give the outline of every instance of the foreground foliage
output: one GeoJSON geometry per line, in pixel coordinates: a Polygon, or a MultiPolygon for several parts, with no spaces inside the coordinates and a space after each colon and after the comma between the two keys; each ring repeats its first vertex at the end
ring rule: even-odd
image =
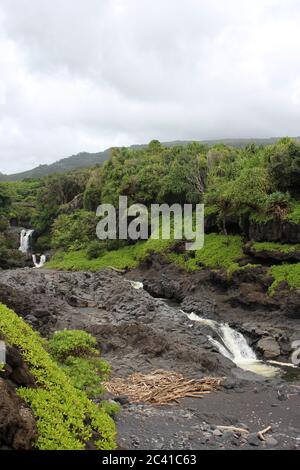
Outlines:
{"type": "Polygon", "coordinates": [[[31,407],[36,418],[39,436],[36,445],[40,450],[84,450],[87,443],[93,439],[98,449],[112,449],[116,447],[115,438],[116,434],[114,422],[104,409],[98,406],[89,400],[85,392],[75,387],[73,382],[46,350],[47,343],[10,309],[0,303],[0,331],[8,343],[17,347],[21,353],[37,383],[38,388],[19,388],[18,393],[31,407]]]}

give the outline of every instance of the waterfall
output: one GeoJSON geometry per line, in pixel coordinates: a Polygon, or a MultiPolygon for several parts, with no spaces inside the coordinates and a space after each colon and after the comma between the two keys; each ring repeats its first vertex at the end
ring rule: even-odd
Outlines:
{"type": "Polygon", "coordinates": [[[43,267],[46,262],[46,255],[42,255],[40,256],[40,260],[41,261],[37,262],[37,258],[36,255],[32,255],[32,259],[34,264],[36,268],[40,268],[43,267]]]}
{"type": "Polygon", "coordinates": [[[233,329],[227,324],[218,322],[200,317],[193,313],[190,314],[186,314],[188,318],[192,321],[200,323],[209,327],[216,332],[220,339],[219,341],[209,336],[207,337],[210,342],[221,354],[229,359],[242,369],[247,370],[266,377],[272,377],[277,375],[280,369],[264,364],[262,361],[258,360],[256,354],[249,345],[243,335],[239,332],[233,329]]]}
{"type": "Polygon", "coordinates": [[[31,237],[34,231],[35,230],[30,229],[26,230],[27,229],[23,229],[21,232],[20,237],[20,245],[19,249],[23,254],[27,254],[30,250],[31,246],[31,237]]]}

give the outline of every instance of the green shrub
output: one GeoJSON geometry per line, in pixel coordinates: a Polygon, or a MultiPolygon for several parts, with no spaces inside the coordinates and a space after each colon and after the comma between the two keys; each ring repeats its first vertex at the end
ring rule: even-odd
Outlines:
{"type": "Polygon", "coordinates": [[[77,389],[82,390],[90,397],[94,398],[99,396],[105,391],[101,383],[101,382],[107,379],[110,373],[110,367],[108,363],[98,357],[89,357],[87,358],[70,356],[65,359],[61,365],[66,374],[71,378],[73,384],[77,389]]]}
{"type": "Polygon", "coordinates": [[[5,234],[0,233],[0,258],[2,258],[4,259],[8,257],[8,250],[7,241],[4,235],[5,234]]]}
{"type": "Polygon", "coordinates": [[[100,205],[101,201],[101,187],[90,186],[88,187],[87,187],[84,193],[83,200],[84,208],[88,211],[96,211],[97,207],[100,205]]]}
{"type": "Polygon", "coordinates": [[[120,409],[120,405],[117,403],[113,401],[109,400],[103,400],[100,405],[101,409],[110,416],[114,417],[119,413],[120,409]]]}
{"type": "Polygon", "coordinates": [[[276,191],[267,196],[265,204],[266,204],[266,213],[274,216],[277,218],[284,219],[287,214],[289,209],[291,205],[291,198],[289,194],[290,193],[283,193],[279,191],[276,191]]]}
{"type": "Polygon", "coordinates": [[[0,232],[2,232],[6,231],[9,227],[10,225],[8,219],[4,215],[0,215],[0,232]]]}
{"type": "Polygon", "coordinates": [[[94,213],[83,210],[79,210],[71,214],[61,214],[55,221],[52,228],[52,241],[54,249],[62,247],[66,249],[73,249],[77,250],[87,246],[87,244],[96,238],[96,227],[97,221],[94,213]]]}
{"type": "MultiPolygon", "coordinates": [[[[116,434],[115,425],[112,419],[104,410],[88,399],[87,395],[82,391],[75,388],[71,380],[48,353],[45,349],[46,342],[36,332],[11,310],[0,304],[0,332],[8,344],[15,346],[19,349],[37,383],[38,388],[19,388],[18,393],[31,407],[37,422],[38,438],[35,444],[40,450],[82,450],[86,448],[86,443],[94,438],[97,449],[115,449],[116,445],[115,438],[116,434]]],[[[89,350],[94,349],[89,340],[87,346],[89,350]]]]}
{"type": "Polygon", "coordinates": [[[295,224],[300,224],[300,204],[295,204],[292,209],[290,213],[287,216],[287,220],[295,224]]]}
{"type": "Polygon", "coordinates": [[[288,138],[283,138],[274,145],[267,148],[266,151],[269,171],[271,175],[276,183],[279,190],[285,191],[289,191],[293,194],[299,193],[300,163],[300,144],[295,140],[288,138]]]}
{"type": "Polygon", "coordinates": [[[44,252],[50,249],[52,244],[51,237],[49,234],[45,234],[41,236],[40,236],[35,243],[35,245],[34,247],[36,252],[44,252]]]}
{"type": "Polygon", "coordinates": [[[294,263],[296,264],[291,264],[275,265],[270,268],[270,274],[274,277],[274,281],[269,289],[269,294],[275,294],[276,290],[281,282],[287,282],[289,287],[293,289],[300,289],[300,263],[294,263]]]}
{"type": "Polygon", "coordinates": [[[253,244],[253,248],[258,252],[263,251],[277,251],[283,253],[290,253],[299,252],[300,250],[300,244],[282,244],[274,242],[256,242],[253,244]]]}
{"type": "Polygon", "coordinates": [[[63,361],[65,359],[69,356],[81,356],[94,355],[99,353],[95,348],[97,346],[97,342],[95,338],[88,333],[84,331],[78,330],[63,330],[55,333],[48,343],[48,349],[52,356],[59,361],[63,361]]]}
{"type": "Polygon", "coordinates": [[[88,260],[90,260],[98,258],[106,251],[104,242],[103,242],[99,240],[94,240],[96,241],[92,241],[88,246],[86,252],[86,256],[88,260]]]}
{"type": "Polygon", "coordinates": [[[197,250],[194,257],[187,256],[187,254],[178,254],[172,253],[167,256],[169,260],[184,267],[189,270],[196,270],[202,267],[217,269],[223,268],[230,272],[238,267],[237,260],[243,256],[242,246],[243,246],[241,237],[237,235],[226,236],[221,234],[212,233],[205,235],[204,246],[201,250],[197,250]]]}

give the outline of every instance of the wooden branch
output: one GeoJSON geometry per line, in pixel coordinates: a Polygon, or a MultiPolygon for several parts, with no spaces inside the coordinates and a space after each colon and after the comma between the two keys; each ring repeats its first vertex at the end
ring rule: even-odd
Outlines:
{"type": "Polygon", "coordinates": [[[262,430],[257,433],[257,437],[261,440],[264,441],[266,440],[264,436],[267,433],[271,431],[272,431],[272,427],[270,426],[266,427],[266,428],[262,430]]]}
{"type": "Polygon", "coordinates": [[[295,368],[296,368],[297,370],[298,366],[291,363],[280,362],[273,360],[268,360],[267,362],[274,365],[279,365],[279,366],[295,368]]]}
{"type": "Polygon", "coordinates": [[[216,428],[222,431],[231,431],[233,432],[242,434],[245,433],[249,434],[249,430],[245,429],[246,428],[242,428],[231,426],[223,426],[217,425],[216,428]]]}

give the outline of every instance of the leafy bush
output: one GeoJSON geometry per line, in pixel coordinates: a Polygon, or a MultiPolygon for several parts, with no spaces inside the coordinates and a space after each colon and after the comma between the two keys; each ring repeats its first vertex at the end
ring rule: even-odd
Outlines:
{"type": "Polygon", "coordinates": [[[243,244],[240,236],[227,236],[214,233],[205,235],[204,246],[201,250],[196,250],[194,258],[188,257],[187,259],[186,254],[178,254],[172,253],[167,256],[169,260],[184,267],[189,270],[194,270],[201,269],[201,267],[216,269],[224,269],[228,271],[233,271],[238,267],[237,260],[243,256],[243,249],[242,251],[243,244]]]}
{"type": "Polygon", "coordinates": [[[43,235],[38,237],[38,238],[34,244],[35,251],[38,252],[44,252],[50,249],[52,244],[51,237],[49,234],[45,234],[43,235]]]}
{"type": "Polygon", "coordinates": [[[10,205],[11,203],[11,196],[7,188],[7,185],[3,184],[0,184],[0,209],[4,209],[10,205]]]}
{"type": "MultiPolygon", "coordinates": [[[[35,378],[38,388],[19,388],[18,393],[28,404],[31,408],[37,421],[38,433],[38,438],[36,442],[36,447],[42,450],[82,450],[86,448],[86,443],[93,438],[98,449],[115,449],[116,445],[115,438],[116,434],[114,422],[104,409],[89,400],[84,392],[75,388],[71,380],[51,357],[45,349],[46,342],[36,332],[11,310],[0,304],[0,332],[4,337],[6,342],[18,348],[29,367],[30,371],[35,378]]],[[[91,341],[87,341],[89,350],[91,341]]]]}
{"type": "Polygon", "coordinates": [[[99,187],[94,186],[90,186],[85,189],[83,200],[84,208],[84,209],[88,211],[96,211],[97,207],[100,205],[101,201],[101,188],[99,187]]]}
{"type": "Polygon", "coordinates": [[[278,188],[283,191],[289,191],[293,194],[299,194],[300,164],[300,143],[290,138],[283,138],[278,143],[266,149],[269,170],[271,175],[274,179],[278,188]]]}
{"type": "Polygon", "coordinates": [[[290,193],[283,193],[279,191],[277,191],[272,193],[266,197],[266,213],[274,216],[280,219],[284,219],[286,216],[291,205],[291,198],[289,194],[290,193]]]}
{"type": "Polygon", "coordinates": [[[300,244],[283,244],[275,242],[256,242],[253,244],[253,248],[258,252],[263,251],[277,251],[283,253],[289,253],[300,252],[300,244]]]}
{"type": "Polygon", "coordinates": [[[71,379],[74,386],[79,389],[84,391],[88,396],[93,398],[101,395],[104,391],[104,389],[101,382],[107,379],[110,373],[110,367],[106,362],[98,357],[90,357],[86,358],[69,356],[63,362],[62,367],[65,372],[71,379]]]}
{"type": "Polygon", "coordinates": [[[94,213],[83,210],[79,210],[69,215],[61,214],[55,221],[52,230],[52,243],[55,248],[62,247],[66,249],[79,249],[87,245],[91,241],[96,238],[96,227],[97,221],[94,213]]]}
{"type": "Polygon", "coordinates": [[[288,220],[293,223],[298,224],[300,223],[300,204],[295,204],[290,212],[287,216],[287,220],[288,220]]]}
{"type": "Polygon", "coordinates": [[[95,240],[90,243],[87,248],[86,255],[87,259],[90,260],[98,258],[106,251],[105,246],[105,245],[102,241],[98,240],[99,241],[95,240]]]}
{"type": "Polygon", "coordinates": [[[48,343],[49,351],[53,357],[59,361],[65,360],[68,356],[76,356],[97,355],[98,351],[94,348],[97,346],[97,342],[95,338],[88,333],[84,331],[78,330],[63,330],[55,333],[48,343]]]}
{"type": "Polygon", "coordinates": [[[6,231],[9,227],[10,225],[8,219],[4,215],[0,215],[0,232],[2,232],[6,231]]]}
{"type": "Polygon", "coordinates": [[[104,254],[104,253],[112,251],[115,251],[128,245],[126,240],[118,240],[120,239],[112,240],[108,239],[103,241],[100,240],[96,241],[96,240],[90,243],[87,248],[86,255],[88,260],[90,260],[98,258],[104,254]]]}
{"type": "Polygon", "coordinates": [[[4,260],[8,258],[9,254],[8,250],[7,241],[5,237],[1,232],[0,234],[0,258],[4,259],[4,260]]]}
{"type": "Polygon", "coordinates": [[[281,282],[287,282],[289,287],[296,289],[300,289],[300,262],[295,264],[290,264],[276,265],[271,267],[270,270],[271,275],[274,277],[274,281],[269,289],[269,294],[275,294],[276,290],[281,282]]]}
{"type": "Polygon", "coordinates": [[[101,382],[109,377],[110,369],[110,365],[99,357],[99,352],[95,347],[97,343],[96,339],[87,332],[79,330],[63,330],[55,333],[52,338],[48,342],[48,349],[51,354],[60,364],[63,369],[70,378],[75,387],[85,392],[90,397],[100,396],[104,392],[101,382]]]}

